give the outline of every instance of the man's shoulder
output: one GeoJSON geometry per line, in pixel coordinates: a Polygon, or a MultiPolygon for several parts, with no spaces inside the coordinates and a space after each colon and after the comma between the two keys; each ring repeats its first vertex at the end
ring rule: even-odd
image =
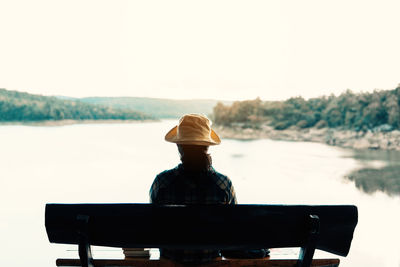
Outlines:
{"type": "Polygon", "coordinates": [[[225,175],[221,173],[220,173],[213,168],[211,173],[217,184],[217,185],[223,189],[226,189],[232,187],[232,183],[230,179],[225,175]]]}
{"type": "Polygon", "coordinates": [[[151,202],[154,202],[154,198],[156,194],[157,195],[159,190],[166,187],[177,177],[179,172],[178,168],[179,166],[176,167],[168,170],[163,171],[156,176],[154,180],[150,189],[150,194],[151,202]]]}
{"type": "Polygon", "coordinates": [[[162,171],[162,172],[157,175],[156,178],[161,179],[167,178],[170,177],[174,177],[178,175],[179,173],[179,165],[171,169],[162,171]]]}
{"type": "Polygon", "coordinates": [[[237,203],[235,191],[232,183],[230,179],[225,175],[218,172],[213,169],[214,174],[213,176],[216,184],[226,195],[225,204],[235,204],[237,203]]]}
{"type": "Polygon", "coordinates": [[[212,167],[211,168],[211,174],[219,179],[224,180],[231,180],[228,178],[229,177],[217,171],[212,167]]]}
{"type": "Polygon", "coordinates": [[[163,171],[157,175],[153,183],[153,187],[154,186],[162,187],[167,185],[173,180],[177,177],[179,176],[179,164],[177,167],[167,170],[163,171]]]}

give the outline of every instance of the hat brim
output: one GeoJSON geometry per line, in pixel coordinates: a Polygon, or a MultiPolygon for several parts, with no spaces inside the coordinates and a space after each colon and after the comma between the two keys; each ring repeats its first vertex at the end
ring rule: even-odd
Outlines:
{"type": "Polygon", "coordinates": [[[207,146],[214,145],[218,145],[222,142],[221,141],[219,137],[215,132],[215,131],[211,129],[210,137],[206,139],[191,139],[193,140],[187,139],[178,138],[177,133],[177,126],[176,126],[173,128],[166,134],[165,139],[166,141],[178,144],[197,145],[202,145],[207,146]]]}

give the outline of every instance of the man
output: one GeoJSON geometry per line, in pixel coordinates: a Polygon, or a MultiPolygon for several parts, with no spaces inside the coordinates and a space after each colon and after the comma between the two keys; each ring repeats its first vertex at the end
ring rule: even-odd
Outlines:
{"type": "MultiPolygon", "coordinates": [[[[169,131],[165,136],[165,140],[177,144],[180,157],[182,163],[172,169],[164,171],[157,175],[150,189],[150,201],[155,204],[225,204],[229,205],[236,204],[235,192],[232,183],[228,177],[216,171],[212,166],[211,156],[207,153],[209,145],[220,145],[220,139],[211,126],[210,120],[204,116],[197,114],[187,114],[180,119],[179,124],[169,131]]],[[[182,262],[205,262],[213,260],[220,255],[219,251],[211,250],[176,250],[164,249],[160,251],[162,256],[182,262]]]]}

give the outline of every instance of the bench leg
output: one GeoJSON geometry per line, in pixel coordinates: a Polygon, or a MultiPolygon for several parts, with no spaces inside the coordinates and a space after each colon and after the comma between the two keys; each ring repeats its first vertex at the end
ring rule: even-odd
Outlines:
{"type": "Polygon", "coordinates": [[[297,265],[297,267],[307,267],[311,266],[312,261],[313,257],[316,247],[316,245],[319,233],[319,217],[316,215],[310,215],[310,229],[309,236],[307,242],[307,244],[301,248],[297,265]]]}
{"type": "Polygon", "coordinates": [[[91,253],[90,245],[87,243],[85,244],[79,244],[79,255],[82,267],[94,267],[93,263],[93,259],[91,253]]]}
{"type": "Polygon", "coordinates": [[[88,235],[88,226],[89,216],[83,215],[78,215],[77,218],[79,225],[79,229],[78,233],[79,237],[79,255],[82,267],[94,267],[93,262],[93,260],[88,235]]]}

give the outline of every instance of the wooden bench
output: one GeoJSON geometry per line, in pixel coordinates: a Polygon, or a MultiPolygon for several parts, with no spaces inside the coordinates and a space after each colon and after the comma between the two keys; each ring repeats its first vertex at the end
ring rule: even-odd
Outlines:
{"type": "Polygon", "coordinates": [[[49,241],[53,243],[78,244],[80,260],[57,259],[57,266],[184,266],[166,259],[155,260],[143,259],[109,260],[92,260],[90,245],[114,247],[186,249],[202,249],[241,250],[263,248],[301,247],[299,258],[291,260],[251,259],[217,259],[206,266],[219,266],[224,265],[237,266],[338,266],[339,259],[321,260],[313,260],[314,250],[318,249],[342,256],[347,256],[358,219],[357,207],[348,205],[330,206],[283,205],[228,205],[161,206],[149,204],[46,204],[45,223],[49,241]]]}

